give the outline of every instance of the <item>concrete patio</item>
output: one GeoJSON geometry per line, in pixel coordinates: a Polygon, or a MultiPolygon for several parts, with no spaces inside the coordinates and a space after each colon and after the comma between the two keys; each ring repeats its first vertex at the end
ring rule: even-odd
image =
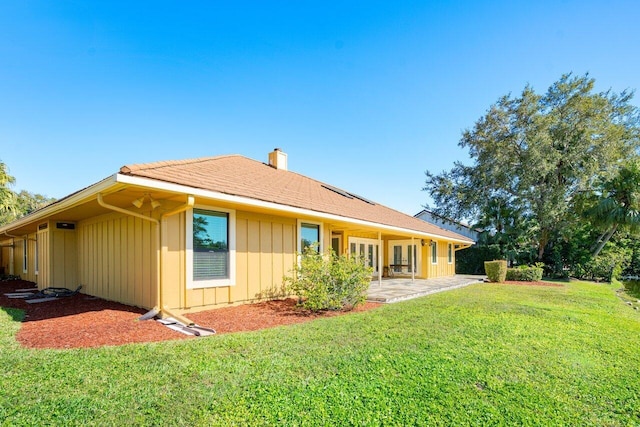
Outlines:
{"type": "Polygon", "coordinates": [[[455,275],[455,276],[425,279],[397,278],[383,278],[381,286],[378,280],[372,281],[367,293],[367,300],[372,302],[391,303],[415,298],[435,293],[463,287],[476,283],[480,283],[484,280],[485,276],[465,275],[455,275]]]}

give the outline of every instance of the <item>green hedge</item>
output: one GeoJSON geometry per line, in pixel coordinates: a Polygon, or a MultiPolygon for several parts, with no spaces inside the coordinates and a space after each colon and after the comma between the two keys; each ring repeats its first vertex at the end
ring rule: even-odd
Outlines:
{"type": "Polygon", "coordinates": [[[529,266],[522,265],[522,266],[507,269],[506,276],[506,280],[521,281],[541,281],[543,274],[543,267],[529,266]]]}
{"type": "Polygon", "coordinates": [[[485,272],[491,282],[497,282],[501,283],[506,280],[507,268],[507,260],[495,260],[493,261],[485,261],[484,264],[485,268],[485,272]]]}
{"type": "Polygon", "coordinates": [[[485,274],[484,262],[499,259],[502,257],[500,249],[498,245],[481,245],[475,246],[475,245],[460,251],[457,251],[455,257],[457,274],[472,274],[476,275],[485,274]]]}

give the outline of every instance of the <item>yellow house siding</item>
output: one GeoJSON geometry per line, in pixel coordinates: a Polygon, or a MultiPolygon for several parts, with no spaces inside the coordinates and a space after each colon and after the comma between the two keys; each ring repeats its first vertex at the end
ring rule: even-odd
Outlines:
{"type": "Polygon", "coordinates": [[[452,263],[449,265],[448,258],[448,242],[444,241],[439,241],[437,244],[437,264],[432,264],[432,256],[430,246],[428,250],[429,277],[438,277],[451,276],[455,274],[455,253],[453,253],[452,263]]]}
{"type": "Polygon", "coordinates": [[[163,288],[162,289],[163,304],[171,308],[181,308],[186,305],[185,300],[186,279],[185,268],[185,214],[181,213],[170,217],[165,220],[162,225],[163,229],[162,234],[163,238],[162,247],[163,254],[162,259],[163,288]]]}
{"type": "Polygon", "coordinates": [[[50,265],[49,268],[49,285],[56,287],[66,287],[70,289],[74,289],[80,284],[78,280],[78,261],[77,230],[64,230],[55,228],[55,222],[50,227],[49,233],[48,256],[50,265]]]}
{"type": "Polygon", "coordinates": [[[9,246],[13,244],[12,238],[8,240],[0,241],[0,243],[2,246],[0,254],[0,265],[3,269],[5,275],[11,274],[13,270],[11,263],[12,262],[11,257],[12,248],[9,246]]]}
{"type": "Polygon", "coordinates": [[[430,247],[427,243],[424,246],[420,245],[418,249],[421,253],[422,262],[421,263],[420,270],[418,273],[420,277],[429,278],[429,269],[431,261],[430,254],[430,247]]]}
{"type": "Polygon", "coordinates": [[[37,232],[38,246],[38,271],[37,282],[38,288],[43,289],[51,286],[50,238],[50,234],[48,229],[37,232]]]}
{"type": "Polygon", "coordinates": [[[138,218],[117,214],[108,214],[78,224],[79,268],[80,281],[83,285],[83,293],[150,309],[155,304],[156,282],[156,269],[155,224],[138,218]]]}
{"type": "MultiPolygon", "coordinates": [[[[13,274],[19,275],[21,279],[34,282],[35,283],[37,278],[35,272],[35,234],[32,234],[13,239],[14,243],[14,247],[13,274]],[[23,261],[24,256],[25,239],[26,237],[27,259],[26,269],[23,261]]],[[[8,265],[10,267],[9,262],[8,265]]]]}
{"type": "Polygon", "coordinates": [[[296,260],[296,220],[242,211],[236,211],[236,285],[195,289],[186,289],[185,253],[184,252],[186,235],[185,218],[184,213],[168,219],[166,224],[163,263],[164,280],[165,284],[163,298],[168,307],[178,309],[190,309],[220,305],[232,304],[266,298],[275,289],[281,287],[284,275],[288,275],[296,260]]]}
{"type": "Polygon", "coordinates": [[[14,246],[13,251],[12,269],[14,275],[18,275],[22,277],[24,275],[23,270],[22,260],[23,254],[23,238],[16,238],[12,241],[14,246]]]}

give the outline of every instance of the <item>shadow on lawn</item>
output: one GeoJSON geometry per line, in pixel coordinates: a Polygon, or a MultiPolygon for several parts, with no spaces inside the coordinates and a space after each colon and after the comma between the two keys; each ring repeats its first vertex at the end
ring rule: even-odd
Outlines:
{"type": "Polygon", "coordinates": [[[13,308],[0,307],[0,311],[1,310],[8,314],[11,319],[16,322],[22,322],[24,319],[24,314],[25,314],[24,310],[13,308]]]}

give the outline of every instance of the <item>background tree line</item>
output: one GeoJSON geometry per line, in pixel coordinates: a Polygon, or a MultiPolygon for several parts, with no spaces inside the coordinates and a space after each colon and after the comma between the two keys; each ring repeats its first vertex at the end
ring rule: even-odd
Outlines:
{"type": "Polygon", "coordinates": [[[44,196],[40,194],[36,194],[23,190],[18,193],[14,192],[11,187],[15,184],[15,178],[9,174],[6,164],[0,161],[0,226],[22,217],[30,213],[55,201],[55,199],[44,196]]]}
{"type": "Polygon", "coordinates": [[[472,128],[464,131],[458,145],[468,149],[471,163],[456,162],[451,170],[436,174],[426,172],[425,189],[436,205],[427,207],[438,214],[457,220],[466,220],[482,232],[478,245],[458,254],[460,272],[481,273],[483,260],[503,258],[514,264],[545,262],[547,273],[555,276],[606,277],[625,271],[630,274],[640,274],[640,245],[637,238],[640,227],[640,133],[638,109],[631,104],[634,91],[612,92],[595,92],[595,81],[587,75],[577,77],[566,73],[542,95],[527,85],[518,96],[507,95],[500,98],[472,128]]]}

